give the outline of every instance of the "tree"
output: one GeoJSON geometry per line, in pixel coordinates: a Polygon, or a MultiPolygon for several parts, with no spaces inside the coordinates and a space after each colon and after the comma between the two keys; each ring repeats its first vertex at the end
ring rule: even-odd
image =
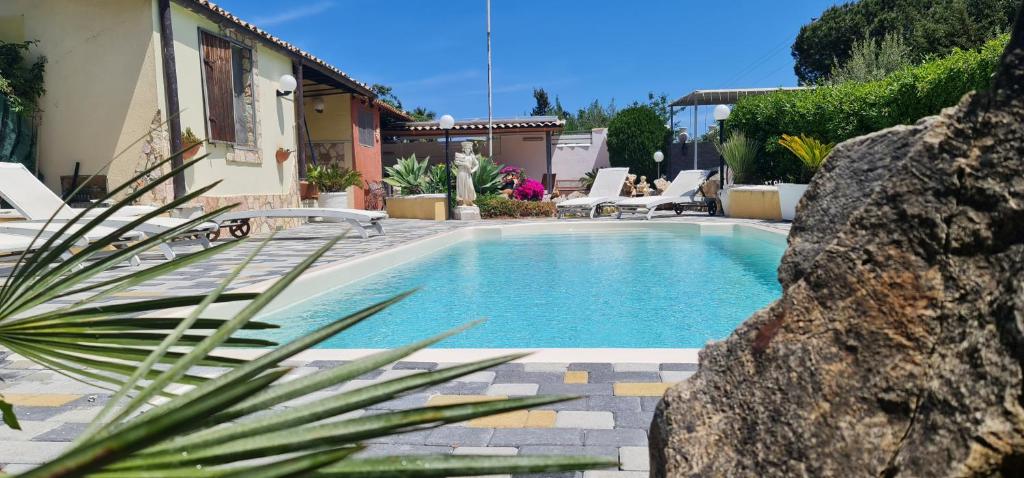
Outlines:
{"type": "Polygon", "coordinates": [[[894,35],[903,39],[909,47],[913,61],[918,62],[930,56],[943,56],[955,48],[968,49],[975,48],[1001,33],[1008,31],[1019,4],[1019,0],[862,0],[827,8],[820,17],[802,27],[792,47],[796,75],[805,84],[819,83],[829,78],[834,66],[845,64],[849,59],[855,43],[870,37],[880,41],[887,35],[894,35]]]}
{"type": "Polygon", "coordinates": [[[11,110],[18,113],[30,114],[35,111],[38,99],[45,93],[44,82],[44,76],[46,57],[41,56],[33,61],[28,60],[27,55],[30,48],[38,42],[32,41],[10,43],[0,41],[0,94],[7,97],[11,110]]]}
{"type": "Polygon", "coordinates": [[[378,97],[382,101],[400,110],[403,109],[401,101],[393,92],[393,88],[379,83],[375,83],[369,87],[378,97]]]}
{"type": "Polygon", "coordinates": [[[414,121],[429,121],[433,120],[436,116],[436,112],[427,109],[423,107],[417,107],[408,113],[413,117],[414,121]]]}
{"type": "Polygon", "coordinates": [[[549,115],[551,111],[551,106],[547,92],[542,88],[534,88],[533,93],[535,101],[535,105],[531,113],[532,116],[542,116],[549,115]]]}
{"type": "Polygon", "coordinates": [[[909,46],[900,36],[893,34],[888,34],[880,41],[871,37],[855,42],[848,60],[842,65],[834,64],[829,80],[832,85],[849,81],[866,82],[879,80],[891,73],[913,65],[912,53],[909,46]]]}
{"type": "Polygon", "coordinates": [[[617,113],[610,123],[608,134],[608,145],[610,164],[616,167],[629,167],[631,174],[644,175],[650,178],[655,178],[657,166],[653,159],[653,152],[660,150],[664,151],[669,145],[671,133],[655,109],[648,105],[630,106],[617,113]]]}

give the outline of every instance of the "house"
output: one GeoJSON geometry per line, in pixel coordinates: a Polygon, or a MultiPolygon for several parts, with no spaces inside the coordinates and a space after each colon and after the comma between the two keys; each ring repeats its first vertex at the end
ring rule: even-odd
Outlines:
{"type": "MultiPolygon", "coordinates": [[[[319,162],[333,161],[360,171],[366,181],[381,181],[381,120],[407,121],[412,118],[378,99],[369,87],[331,65],[203,0],[6,0],[0,3],[0,41],[37,40],[35,51],[47,57],[46,92],[40,103],[38,166],[47,186],[60,193],[67,185],[67,179],[77,171],[80,177],[106,173],[106,188],[114,188],[182,146],[181,136],[186,129],[209,141],[199,152],[208,156],[164,188],[147,197],[145,202],[164,202],[220,180],[219,184],[196,201],[207,210],[238,202],[243,209],[296,206],[300,203],[298,181],[314,158],[319,162]]],[[[358,191],[349,195],[351,207],[363,208],[364,196],[358,191]]],[[[257,231],[270,225],[256,224],[257,231]]]]}

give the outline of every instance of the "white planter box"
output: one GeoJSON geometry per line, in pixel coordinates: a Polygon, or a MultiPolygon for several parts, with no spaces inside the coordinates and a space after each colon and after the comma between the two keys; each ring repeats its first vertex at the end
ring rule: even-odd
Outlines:
{"type": "MultiPolygon", "coordinates": [[[[318,206],[322,208],[331,208],[348,209],[348,192],[338,192],[328,193],[320,192],[318,200],[318,206]]],[[[342,222],[341,219],[326,217],[321,219],[325,222],[334,222],[332,223],[342,222]]]]}
{"type": "Polygon", "coordinates": [[[808,188],[806,184],[782,183],[777,185],[779,193],[781,216],[783,220],[791,221],[795,219],[796,207],[802,197],[808,188]]]}

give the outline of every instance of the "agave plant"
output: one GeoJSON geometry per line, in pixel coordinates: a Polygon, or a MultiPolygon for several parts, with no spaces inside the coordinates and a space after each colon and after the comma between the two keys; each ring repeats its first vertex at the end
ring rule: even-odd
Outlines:
{"type": "MultiPolygon", "coordinates": [[[[81,250],[73,248],[86,231],[202,158],[197,157],[120,200],[93,219],[84,219],[84,211],[75,222],[82,227],[63,226],[60,233],[40,242],[35,254],[22,254],[0,290],[0,345],[59,373],[115,392],[80,438],[58,457],[21,475],[27,477],[101,476],[105,477],[338,476],[457,476],[502,473],[549,472],[615,465],[607,460],[583,457],[548,457],[402,456],[363,459],[356,454],[364,440],[562,401],[573,397],[534,397],[422,408],[339,420],[340,415],[521,357],[513,354],[398,378],[351,391],[335,393],[291,409],[275,406],[337,385],[402,358],[462,330],[458,329],[393,350],[383,351],[346,364],[287,381],[281,380],[289,370],[282,362],[355,325],[411,294],[406,292],[333,322],[280,346],[267,341],[234,337],[239,330],[274,327],[252,319],[339,240],[330,240],[260,294],[230,293],[229,286],[268,242],[260,243],[215,289],[206,294],[117,303],[103,302],[114,294],[242,245],[245,241],[229,242],[158,265],[110,278],[98,275],[123,261],[225,211],[224,207],[114,253],[103,253],[122,234],[142,222],[184,204],[211,189],[214,185],[192,191],[81,250]],[[224,346],[274,346],[257,359],[242,361],[216,353],[224,346]],[[208,318],[210,305],[241,300],[241,310],[228,319],[208,318]],[[198,366],[219,367],[224,373],[211,377],[196,372],[198,366]],[[49,306],[55,299],[75,299],[70,305],[49,306]]],[[[0,402],[6,426],[19,428],[15,410],[9,403],[0,402]]],[[[158,170],[171,160],[165,160],[130,181],[136,181],[158,170]]],[[[108,200],[127,190],[126,185],[111,191],[108,200]]]]}
{"type": "Polygon", "coordinates": [[[449,182],[449,186],[454,190],[455,175],[448,176],[448,168],[443,163],[430,167],[426,176],[425,186],[422,192],[429,193],[443,193],[447,191],[446,182],[449,182]]]}
{"type": "Polygon", "coordinates": [[[399,158],[394,167],[385,167],[384,170],[387,176],[383,180],[392,186],[400,188],[403,194],[418,194],[423,193],[426,187],[429,157],[422,161],[418,161],[414,153],[409,158],[399,158]]]}
{"type": "Polygon", "coordinates": [[[834,147],[834,143],[823,143],[817,139],[802,135],[798,137],[783,134],[778,143],[786,148],[799,158],[803,164],[805,169],[811,176],[818,171],[831,152],[834,147]]]}
{"type": "Polygon", "coordinates": [[[473,175],[474,188],[478,194],[484,195],[496,193],[501,185],[502,176],[500,172],[504,166],[500,164],[495,163],[491,157],[479,157],[479,167],[473,175]]]}
{"type": "Polygon", "coordinates": [[[733,173],[733,180],[738,184],[754,184],[759,182],[757,172],[757,154],[761,146],[754,140],[747,138],[743,132],[734,132],[724,144],[716,146],[733,173]]]}

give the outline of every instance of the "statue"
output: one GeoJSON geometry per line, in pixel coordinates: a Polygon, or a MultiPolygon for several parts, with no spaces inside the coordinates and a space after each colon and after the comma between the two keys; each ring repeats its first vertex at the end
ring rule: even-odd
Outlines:
{"type": "Polygon", "coordinates": [[[458,204],[464,206],[473,206],[476,196],[472,178],[473,174],[479,169],[479,162],[476,156],[473,152],[473,142],[462,142],[462,152],[455,153],[455,159],[454,163],[457,169],[456,188],[458,204]]]}
{"type": "Polygon", "coordinates": [[[627,176],[622,189],[619,196],[626,197],[634,197],[636,194],[635,186],[635,182],[637,177],[635,174],[627,174],[627,176]]]}
{"type": "Polygon", "coordinates": [[[646,176],[640,176],[639,182],[637,183],[635,192],[637,196],[649,196],[651,191],[650,190],[650,186],[646,179],[646,176]]]}

